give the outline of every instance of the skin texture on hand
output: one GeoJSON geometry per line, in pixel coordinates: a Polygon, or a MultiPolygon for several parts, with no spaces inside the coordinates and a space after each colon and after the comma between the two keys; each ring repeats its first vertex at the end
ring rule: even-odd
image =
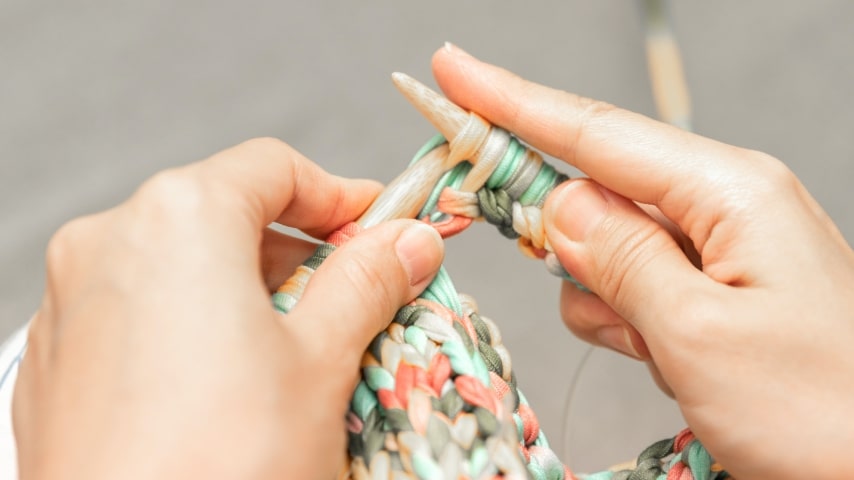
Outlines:
{"type": "Polygon", "coordinates": [[[274,220],[320,238],[362,214],[381,188],[375,182],[342,179],[328,174],[280,141],[259,138],[220,153],[205,161],[161,173],[144,184],[129,200],[111,210],[67,223],[53,238],[47,251],[48,283],[41,308],[34,318],[15,393],[13,410],[21,479],[103,479],[270,478],[331,478],[340,466],[345,448],[345,412],[357,379],[360,358],[372,337],[387,325],[397,309],[420,293],[438,269],[442,256],[442,242],[434,230],[416,221],[394,221],[367,230],[334,252],[313,276],[300,303],[286,316],[273,311],[269,293],[312,251],[313,244],[265,228],[274,220]]]}
{"type": "Polygon", "coordinates": [[[452,45],[437,51],[432,63],[438,84],[452,101],[511,131],[536,148],[572,164],[591,178],[572,180],[552,193],[545,207],[544,221],[549,239],[565,269],[596,293],[583,293],[567,283],[562,292],[561,309],[566,325],[581,338],[651,362],[679,403],[685,419],[713,456],[739,480],[852,477],[854,468],[848,454],[854,442],[854,336],[854,253],[820,206],[782,163],[768,155],[723,144],[602,103],[530,83],[504,70],[479,61],[452,45]]]}

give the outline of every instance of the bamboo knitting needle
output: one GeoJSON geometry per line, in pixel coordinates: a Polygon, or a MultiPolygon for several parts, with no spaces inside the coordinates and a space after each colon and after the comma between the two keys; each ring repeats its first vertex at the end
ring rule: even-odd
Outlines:
{"type": "Polygon", "coordinates": [[[691,102],[679,49],[675,39],[666,0],[642,0],[642,11],[646,27],[645,39],[648,67],[654,98],[659,115],[663,121],[687,130],[691,130],[691,102]]]}
{"type": "Polygon", "coordinates": [[[409,102],[449,141],[453,141],[469,121],[471,115],[461,108],[406,74],[396,72],[391,75],[393,83],[409,102]]]}
{"type": "MultiPolygon", "coordinates": [[[[402,174],[392,181],[357,222],[365,228],[395,218],[413,218],[424,204],[441,177],[445,172],[464,160],[474,164],[476,170],[482,152],[480,148],[490,130],[490,125],[479,117],[469,113],[409,76],[402,73],[393,73],[392,78],[395,85],[401,92],[440,132],[450,142],[451,148],[447,145],[435,149],[405,170],[402,174]],[[459,149],[461,154],[454,155],[455,145],[466,143],[467,139],[471,145],[464,145],[459,149]],[[471,138],[463,139],[457,137],[467,136],[465,132],[472,132],[471,138]]],[[[482,165],[484,172],[474,174],[467,188],[475,190],[481,186],[492,169],[488,165],[482,165]]]]}
{"type": "MultiPolygon", "coordinates": [[[[393,73],[392,79],[396,87],[419,112],[432,123],[449,142],[451,161],[456,162],[464,159],[473,164],[473,167],[458,190],[465,192],[474,192],[482,187],[499,163],[508,146],[511,138],[509,132],[494,126],[474,112],[468,112],[414,79],[402,73],[393,73]]],[[[530,155],[539,155],[530,151],[530,155]]]]}
{"type": "Polygon", "coordinates": [[[366,228],[389,220],[401,218],[414,218],[419,212],[443,174],[455,165],[449,162],[448,145],[443,145],[433,150],[409,167],[388,185],[364,214],[356,222],[366,228]]]}

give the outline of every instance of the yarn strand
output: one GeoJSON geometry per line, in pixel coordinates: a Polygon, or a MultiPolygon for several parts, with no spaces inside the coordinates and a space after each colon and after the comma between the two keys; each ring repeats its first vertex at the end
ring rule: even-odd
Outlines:
{"type": "MultiPolygon", "coordinates": [[[[640,454],[634,469],[574,476],[551,449],[534,412],[518,386],[511,359],[496,323],[480,314],[473,298],[458,293],[444,266],[417,300],[399,310],[388,328],[375,337],[361,360],[361,380],[353,393],[347,420],[349,463],[339,476],[346,479],[404,478],[421,479],[529,478],[537,480],[716,480],[729,478],[687,429],[674,438],[655,443],[640,454]]],[[[542,225],[541,208],[549,192],[568,178],[543,161],[541,156],[504,131],[481,136],[492,160],[479,170],[481,178],[468,182],[475,169],[464,161],[443,175],[417,216],[447,236],[459,233],[478,219],[494,225],[505,237],[517,239],[524,254],[556,263],[542,225]],[[466,183],[481,185],[476,191],[464,191],[466,183]]],[[[353,222],[334,232],[272,297],[274,307],[285,315],[297,303],[313,272],[332,252],[363,229],[353,222]]],[[[455,148],[446,149],[442,137],[433,137],[418,153],[414,161],[442,147],[451,156],[455,148]]],[[[564,269],[551,269],[564,278],[564,269]]]]}

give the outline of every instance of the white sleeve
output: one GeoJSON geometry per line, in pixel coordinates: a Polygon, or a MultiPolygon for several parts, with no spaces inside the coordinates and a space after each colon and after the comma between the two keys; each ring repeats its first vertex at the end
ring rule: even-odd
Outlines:
{"type": "Polygon", "coordinates": [[[17,479],[17,463],[15,443],[12,427],[11,405],[13,392],[18,370],[18,366],[26,348],[27,329],[25,326],[12,335],[0,348],[0,479],[17,479]]]}

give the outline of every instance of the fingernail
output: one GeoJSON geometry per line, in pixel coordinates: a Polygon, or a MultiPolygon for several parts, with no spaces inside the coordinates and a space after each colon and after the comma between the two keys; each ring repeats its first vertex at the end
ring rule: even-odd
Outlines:
{"type": "Polygon", "coordinates": [[[433,227],[422,223],[418,223],[408,228],[400,235],[395,244],[395,249],[398,257],[408,274],[410,286],[415,286],[434,274],[438,268],[440,263],[444,246],[441,237],[433,227]]]}
{"type": "Polygon", "coordinates": [[[471,57],[471,55],[461,48],[454,44],[450,42],[446,41],[444,44],[444,48],[447,52],[451,54],[460,56],[471,57]]]}
{"type": "Polygon", "coordinates": [[[641,359],[640,355],[634,347],[629,330],[621,326],[607,326],[599,328],[596,332],[597,337],[601,344],[606,347],[636,359],[641,359]]]}
{"type": "Polygon", "coordinates": [[[608,203],[598,186],[591,181],[582,179],[573,181],[558,190],[550,201],[548,214],[557,230],[570,240],[576,242],[584,241],[602,220],[608,208],[608,203]]]}

